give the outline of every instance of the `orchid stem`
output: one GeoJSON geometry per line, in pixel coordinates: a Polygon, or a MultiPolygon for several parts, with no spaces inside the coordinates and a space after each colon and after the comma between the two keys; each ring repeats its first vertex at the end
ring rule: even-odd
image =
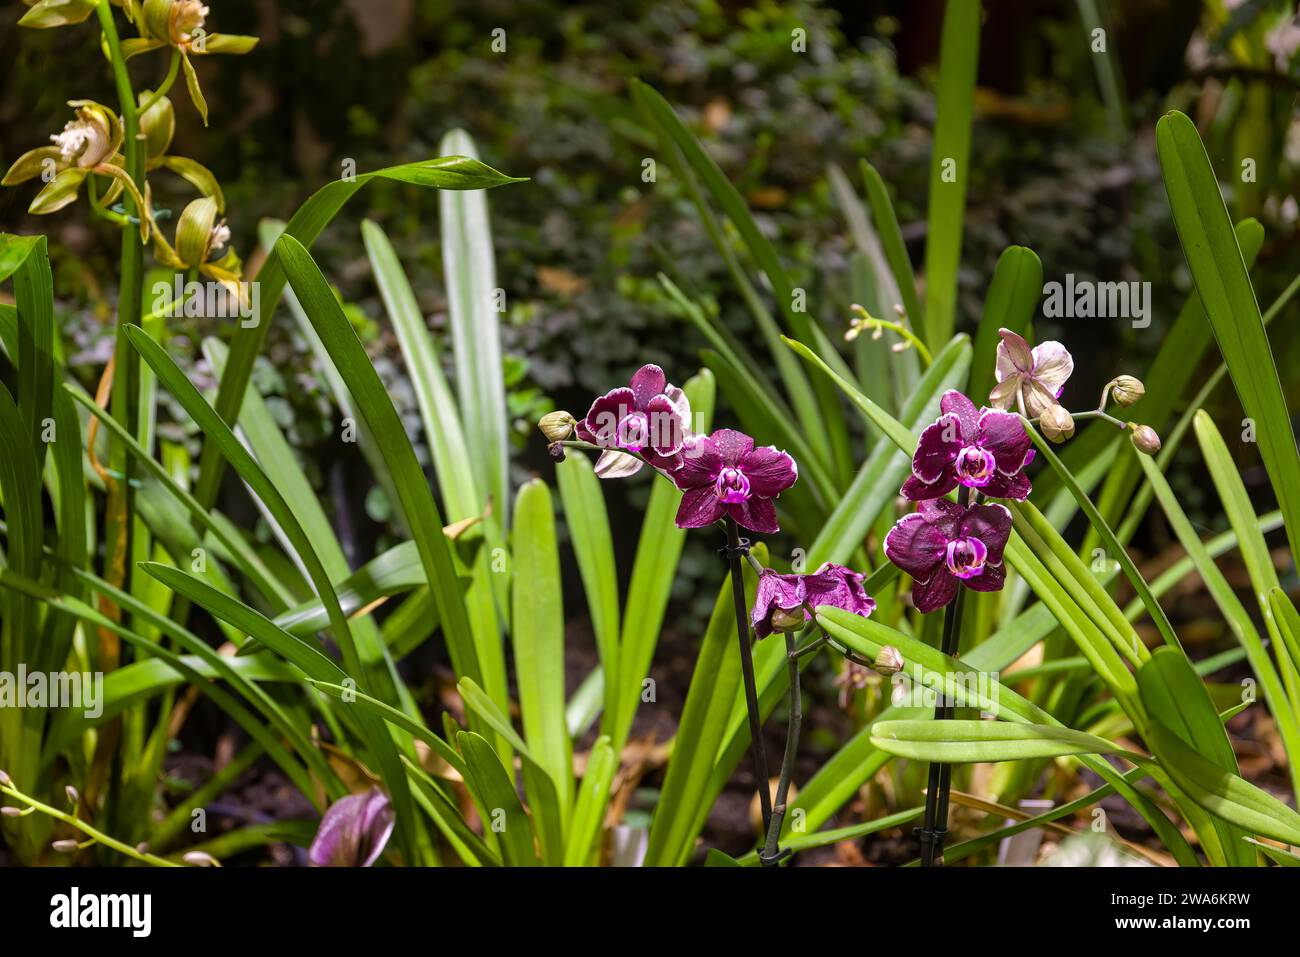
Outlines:
{"type": "Polygon", "coordinates": [[[163,83],[151,95],[139,109],[141,115],[146,113],[169,92],[177,77],[181,58],[179,49],[173,49],[169,68],[163,83]]]}
{"type": "MultiPolygon", "coordinates": [[[[923,826],[917,832],[922,841],[921,862],[923,867],[943,866],[943,846],[947,827],[951,773],[951,764],[932,762],[929,766],[923,826]]],[[[965,588],[959,587],[953,602],[946,612],[940,651],[950,658],[957,654],[965,588]]],[[[944,693],[940,698],[935,711],[935,720],[948,720],[953,717],[954,709],[944,693]]],[[[970,494],[969,486],[959,486],[958,503],[963,509],[968,505],[970,494]]]]}
{"type": "Polygon", "coordinates": [[[750,734],[751,758],[758,791],[765,835],[770,831],[773,817],[772,803],[768,785],[769,775],[766,754],[762,739],[762,726],[750,643],[748,613],[740,557],[747,549],[747,543],[742,543],[736,521],[729,515],[726,520],[727,544],[725,552],[729,564],[737,624],[737,630],[750,734]]]}
{"type": "Polygon", "coordinates": [[[802,710],[799,657],[794,633],[785,632],[790,698],[786,742],[780,773],[775,804],[767,831],[765,845],[759,860],[766,866],[776,865],[783,857],[779,847],[779,839],[787,807],[788,793],[797,752],[802,720],[802,710]]]}

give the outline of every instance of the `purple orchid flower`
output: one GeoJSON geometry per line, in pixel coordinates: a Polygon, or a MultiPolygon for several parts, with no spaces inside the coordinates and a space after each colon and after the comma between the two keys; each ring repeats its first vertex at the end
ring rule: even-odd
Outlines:
{"type": "Polygon", "coordinates": [[[1024,500],[1031,490],[1031,484],[1022,471],[1031,459],[1031,439],[1020,418],[1012,413],[989,409],[977,409],[971,400],[958,391],[950,390],[942,396],[940,405],[943,415],[922,432],[912,464],[912,474],[901,488],[902,495],[912,501],[941,498],[959,484],[979,490],[988,497],[1024,500]]]}
{"type": "Polygon", "coordinates": [[[355,867],[369,867],[377,860],[387,844],[395,826],[395,814],[385,793],[376,787],[364,793],[348,795],[333,803],[327,810],[309,849],[309,861],[312,866],[355,867]]]}
{"type": "Polygon", "coordinates": [[[1003,553],[1012,525],[1010,512],[1001,504],[979,504],[966,508],[947,499],[921,501],[916,512],[903,517],[887,534],[884,545],[886,556],[896,565],[915,579],[912,591],[913,605],[924,614],[945,606],[956,597],[959,584],[977,591],[991,592],[1001,590],[1005,581],[1003,553]]]}
{"type": "Polygon", "coordinates": [[[845,567],[827,562],[814,574],[781,574],[766,568],[760,576],[750,620],[759,639],[763,638],[775,631],[796,631],[812,618],[812,610],[819,606],[831,605],[864,617],[870,617],[877,604],[863,587],[863,575],[845,567]]]}
{"type": "Polygon", "coordinates": [[[1014,401],[1021,413],[1032,419],[1040,416],[1045,409],[1056,404],[1073,370],[1073,357],[1059,341],[1045,341],[1032,348],[1022,336],[1005,328],[998,330],[1002,341],[997,345],[995,377],[998,383],[990,393],[989,400],[993,407],[1004,410],[1011,408],[1014,401]]]}
{"type": "Polygon", "coordinates": [[[790,455],[771,446],[755,448],[752,437],[734,430],[720,428],[710,436],[690,435],[682,448],[680,467],[669,475],[684,495],[675,521],[679,528],[704,527],[727,515],[746,528],[763,534],[779,531],[773,499],[797,481],[797,467],[790,455]]]}
{"type": "Polygon", "coordinates": [[[646,364],[633,375],[629,387],[616,388],[595,400],[585,418],[575,425],[577,437],[605,449],[594,468],[602,478],[622,477],[639,471],[643,460],[662,471],[671,472],[680,465],[682,447],[689,433],[691,418],[689,402],[682,390],[667,383],[663,370],[658,365],[646,364]]]}

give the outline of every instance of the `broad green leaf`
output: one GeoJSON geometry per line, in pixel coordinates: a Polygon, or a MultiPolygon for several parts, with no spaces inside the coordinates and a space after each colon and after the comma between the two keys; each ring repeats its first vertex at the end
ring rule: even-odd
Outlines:
{"type": "Polygon", "coordinates": [[[968,182],[971,137],[982,12],[980,0],[948,0],[945,11],[941,38],[936,103],[936,118],[931,157],[927,238],[925,256],[925,338],[933,350],[949,340],[954,330],[966,191],[968,182]]]}
{"type": "Polygon", "coordinates": [[[607,737],[601,736],[596,741],[588,757],[586,769],[576,802],[572,825],[566,845],[564,862],[566,866],[586,866],[599,848],[599,840],[610,796],[610,787],[619,762],[607,737]]]}
{"type": "Polygon", "coordinates": [[[1261,456],[1283,513],[1293,554],[1300,554],[1300,458],[1271,348],[1247,269],[1212,168],[1194,124],[1183,114],[1172,110],[1157,124],[1157,149],[1177,230],[1195,285],[1247,416],[1254,421],[1261,456]]]}
{"type": "MultiPolygon", "coordinates": [[[[602,488],[589,459],[583,455],[570,455],[556,467],[556,475],[566,523],[583,584],[603,674],[618,675],[620,611],[617,570],[610,526],[602,488]]],[[[614,690],[611,683],[602,681],[604,708],[609,711],[613,707],[610,693],[614,690]]]]}
{"type": "MultiPolygon", "coordinates": [[[[1182,652],[1172,648],[1158,648],[1138,673],[1139,689],[1147,712],[1208,760],[1230,774],[1239,775],[1237,760],[1230,741],[1204,685],[1182,652]]],[[[1225,863],[1232,866],[1254,866],[1256,855],[1245,845],[1241,831],[1219,820],[1215,825],[1225,863]]]]}
{"type": "Polygon", "coordinates": [[[519,489],[516,501],[513,538],[514,570],[512,585],[513,615],[512,639],[524,736],[531,752],[555,783],[564,829],[568,828],[574,795],[572,748],[564,715],[565,685],[564,619],[558,553],[551,496],[546,484],[535,478],[519,489]]]}
{"type": "Polygon", "coordinates": [[[969,392],[977,405],[984,405],[995,383],[996,349],[1000,342],[999,329],[1006,328],[1027,338],[1031,336],[1030,328],[1041,297],[1043,285],[1043,268],[1039,258],[1032,250],[1022,246],[1009,246],[1000,256],[986,295],[974,347],[974,361],[969,392]]]}
{"type": "Polygon", "coordinates": [[[1061,727],[976,720],[898,720],[877,722],[872,727],[872,743],[893,755],[922,761],[948,763],[992,762],[1089,754],[1107,754],[1122,751],[1119,746],[1096,736],[1061,727]]]}
{"type": "Polygon", "coordinates": [[[911,328],[919,335],[925,330],[924,318],[910,259],[886,185],[874,166],[863,159],[860,167],[873,220],[887,261],[893,274],[911,328]]]}
{"type": "Polygon", "coordinates": [[[458,742],[468,768],[468,774],[489,815],[487,821],[495,833],[499,834],[503,860],[507,866],[535,866],[539,863],[534,845],[534,837],[529,818],[520,802],[512,782],[506,774],[501,762],[485,738],[471,732],[459,732],[458,742]]]}
{"type": "MultiPolygon", "coordinates": [[[[856,839],[906,824],[921,817],[924,811],[924,807],[916,807],[874,820],[854,825],[809,833],[795,834],[782,838],[781,849],[798,852],[856,839]]],[[[744,866],[755,866],[759,864],[758,853],[754,851],[740,858],[739,862],[744,866]]]]}
{"type": "Polygon", "coordinates": [[[1267,632],[1272,642],[1278,670],[1289,698],[1293,703],[1300,702],[1300,674],[1290,650],[1293,645],[1282,631],[1269,598],[1270,592],[1281,587],[1279,579],[1248,493],[1240,473],[1212,419],[1202,409],[1194,416],[1194,428],[1207,465],[1230,524],[1236,532],[1242,555],[1267,632]]]}
{"type": "MultiPolygon", "coordinates": [[[[439,196],[443,259],[456,371],[456,382],[466,444],[479,488],[487,492],[501,527],[506,527],[509,508],[507,477],[508,438],[506,416],[506,397],[498,321],[503,304],[499,303],[492,238],[485,191],[443,191],[439,196]]],[[[462,130],[453,130],[443,137],[439,150],[478,159],[472,138],[462,130]]]]}
{"type": "Polygon", "coordinates": [[[1300,728],[1294,703],[1288,699],[1284,686],[1249,615],[1232,588],[1209,554],[1166,479],[1149,457],[1134,452],[1170,524],[1183,547],[1192,559],[1211,596],[1215,601],[1236,639],[1246,652],[1248,660],[1258,680],[1266,702],[1277,723],[1279,734],[1290,759],[1288,763],[1294,792],[1300,793],[1300,768],[1296,768],[1296,760],[1300,753],[1300,728]]]}

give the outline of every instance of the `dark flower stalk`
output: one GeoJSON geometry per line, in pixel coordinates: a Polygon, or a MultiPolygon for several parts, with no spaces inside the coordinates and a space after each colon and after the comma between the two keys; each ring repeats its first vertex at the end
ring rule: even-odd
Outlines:
{"type": "Polygon", "coordinates": [[[737,631],[751,741],[751,757],[758,790],[765,834],[770,832],[773,820],[772,803],[768,788],[769,779],[766,755],[762,739],[762,728],[749,635],[748,611],[746,605],[741,563],[741,555],[748,555],[748,540],[741,538],[735,519],[729,515],[726,519],[727,545],[724,551],[729,564],[737,623],[737,631]]]}
{"type": "MultiPolygon", "coordinates": [[[[924,821],[917,833],[921,840],[921,862],[923,867],[943,866],[943,848],[947,827],[951,772],[951,764],[932,762],[929,766],[924,821]]],[[[941,646],[942,653],[951,658],[957,653],[965,589],[958,589],[952,606],[946,610],[941,646]]],[[[935,720],[950,720],[954,711],[945,692],[940,697],[935,709],[935,720]]],[[[969,488],[963,485],[958,492],[958,504],[965,508],[970,494],[969,488]]]]}

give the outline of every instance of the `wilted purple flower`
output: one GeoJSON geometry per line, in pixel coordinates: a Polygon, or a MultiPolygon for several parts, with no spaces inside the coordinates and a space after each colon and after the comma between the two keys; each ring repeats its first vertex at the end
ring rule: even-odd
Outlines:
{"type": "Polygon", "coordinates": [[[1070,354],[1061,343],[1049,340],[1031,348],[1023,337],[1003,327],[999,332],[1002,340],[997,347],[995,373],[998,384],[990,393],[989,400],[994,408],[1009,409],[1014,402],[1022,413],[1030,418],[1036,418],[1048,407],[1056,404],[1073,370],[1073,361],[1070,354]]]}
{"type": "Polygon", "coordinates": [[[672,472],[680,463],[682,446],[689,432],[691,417],[689,402],[682,390],[667,383],[663,370],[658,365],[648,364],[641,367],[633,376],[629,387],[615,389],[596,399],[585,418],[576,424],[576,432],[579,438],[605,449],[595,466],[597,474],[605,478],[620,477],[637,472],[642,464],[639,456],[656,468],[672,472]]]}
{"type": "Polygon", "coordinates": [[[885,537],[885,554],[892,562],[915,579],[912,591],[913,604],[921,613],[928,613],[946,605],[956,596],[959,583],[974,590],[988,592],[1001,590],[1005,580],[1003,553],[1012,525],[1010,512],[1001,504],[979,504],[966,508],[946,498],[920,502],[916,512],[903,517],[885,537]]]}
{"type": "Polygon", "coordinates": [[[338,800],[328,808],[309,849],[309,861],[312,866],[357,867],[369,867],[377,860],[387,844],[395,825],[395,814],[385,793],[375,786],[365,793],[349,795],[338,800]]]}
{"type": "Polygon", "coordinates": [[[912,463],[912,474],[902,487],[902,495],[913,502],[942,497],[959,484],[981,490],[987,497],[1023,500],[1031,490],[1030,482],[1022,472],[1031,450],[1031,439],[1020,418],[1012,413],[988,409],[977,410],[969,397],[950,389],[941,399],[942,416],[922,432],[912,463]]]}
{"type": "Polygon", "coordinates": [[[796,630],[812,617],[811,610],[823,605],[831,605],[865,617],[869,617],[876,607],[874,599],[866,593],[863,584],[863,575],[845,567],[827,562],[814,574],[781,574],[766,568],[760,575],[751,620],[758,638],[763,638],[775,631],[796,630]]]}
{"type": "Polygon", "coordinates": [[[751,437],[735,430],[719,429],[710,436],[694,435],[688,437],[682,450],[680,467],[669,475],[684,494],[676,519],[679,528],[705,527],[727,514],[744,528],[763,533],[776,533],[778,527],[773,499],[797,481],[797,467],[790,455],[771,446],[755,448],[751,437]]]}

